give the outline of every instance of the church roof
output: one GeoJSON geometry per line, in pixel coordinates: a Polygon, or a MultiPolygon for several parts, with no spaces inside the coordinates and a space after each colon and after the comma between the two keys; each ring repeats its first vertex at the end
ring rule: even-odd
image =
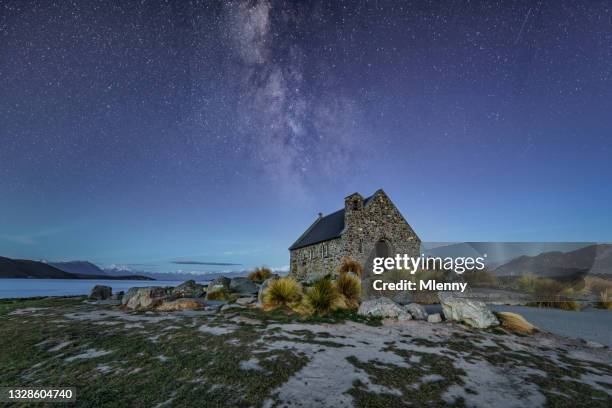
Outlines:
{"type": "MultiPolygon", "coordinates": [[[[344,229],[345,210],[341,209],[326,216],[318,218],[298,239],[288,250],[293,250],[336,238],[340,237],[344,229]]],[[[371,200],[374,195],[364,199],[364,206],[371,200]]]]}

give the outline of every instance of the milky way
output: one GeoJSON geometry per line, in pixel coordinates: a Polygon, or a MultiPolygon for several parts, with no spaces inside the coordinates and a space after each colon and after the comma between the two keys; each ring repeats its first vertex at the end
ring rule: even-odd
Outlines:
{"type": "Polygon", "coordinates": [[[426,2],[366,1],[325,2],[241,1],[142,2],[104,1],[8,1],[0,4],[0,255],[61,259],[86,258],[109,264],[190,259],[245,264],[286,264],[286,248],[318,212],[338,210],[344,196],[356,191],[367,194],[384,187],[424,240],[612,240],[610,219],[609,165],[612,125],[612,38],[610,2],[483,2],[436,1],[426,2]]]}

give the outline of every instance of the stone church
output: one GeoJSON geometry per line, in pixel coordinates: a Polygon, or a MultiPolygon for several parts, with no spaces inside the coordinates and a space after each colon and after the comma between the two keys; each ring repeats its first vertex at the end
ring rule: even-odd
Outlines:
{"type": "Polygon", "coordinates": [[[298,279],[307,279],[333,272],[341,263],[345,256],[362,263],[365,277],[371,276],[373,258],[408,254],[412,256],[419,256],[421,240],[383,190],[379,189],[371,196],[364,199],[358,192],[350,195],[344,199],[344,208],[325,216],[320,213],[315,221],[297,240],[290,248],[290,275],[298,279]]]}

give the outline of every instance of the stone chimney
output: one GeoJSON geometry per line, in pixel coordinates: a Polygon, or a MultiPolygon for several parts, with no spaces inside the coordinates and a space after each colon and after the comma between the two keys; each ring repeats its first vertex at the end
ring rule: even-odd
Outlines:
{"type": "Polygon", "coordinates": [[[356,216],[360,216],[363,209],[364,203],[363,197],[357,192],[350,195],[345,198],[345,227],[351,224],[352,219],[356,216]]]}

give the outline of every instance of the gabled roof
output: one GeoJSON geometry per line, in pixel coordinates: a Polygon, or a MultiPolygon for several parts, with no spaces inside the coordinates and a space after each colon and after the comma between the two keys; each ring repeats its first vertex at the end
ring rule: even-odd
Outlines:
{"type": "MultiPolygon", "coordinates": [[[[292,250],[340,237],[344,229],[345,210],[341,209],[326,216],[318,218],[288,250],[292,250]]],[[[374,195],[364,199],[364,207],[371,200],[374,195]]]]}

